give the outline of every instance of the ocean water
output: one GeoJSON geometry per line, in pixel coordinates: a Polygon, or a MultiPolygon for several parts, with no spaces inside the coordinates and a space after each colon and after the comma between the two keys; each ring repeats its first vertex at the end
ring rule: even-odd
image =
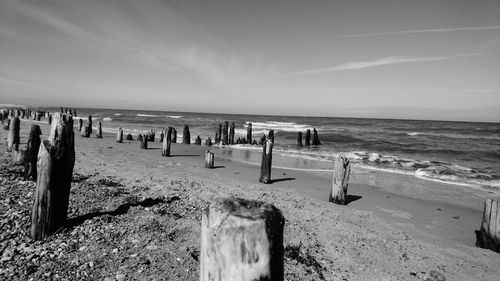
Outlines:
{"type": "MultiPolygon", "coordinates": [[[[421,178],[458,184],[500,189],[500,123],[427,121],[347,118],[249,115],[126,110],[96,109],[77,109],[78,117],[93,116],[94,124],[101,120],[103,130],[115,133],[120,126],[127,133],[135,134],[152,129],[158,132],[164,127],[171,126],[176,128],[180,139],[184,124],[189,124],[192,141],[199,135],[203,139],[209,137],[214,138],[217,125],[226,121],[235,123],[235,139],[246,136],[247,123],[252,122],[253,138],[257,140],[271,129],[275,130],[275,146],[273,150],[273,165],[291,169],[332,170],[334,158],[340,153],[346,154],[353,164],[367,168],[414,175],[421,178]],[[317,128],[322,145],[315,147],[296,147],[297,132],[317,128]]],[[[220,151],[220,155],[231,159],[255,164],[259,163],[261,147],[248,145],[235,145],[220,151]]]]}

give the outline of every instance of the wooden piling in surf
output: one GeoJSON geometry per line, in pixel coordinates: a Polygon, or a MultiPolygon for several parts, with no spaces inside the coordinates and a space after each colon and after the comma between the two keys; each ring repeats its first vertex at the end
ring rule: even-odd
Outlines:
{"type": "Polygon", "coordinates": [[[79,125],[78,127],[78,131],[81,131],[83,126],[83,120],[82,119],[78,119],[79,125]]]}
{"type": "Polygon", "coordinates": [[[61,114],[55,114],[48,139],[43,141],[40,146],[37,165],[38,167],[37,183],[31,219],[30,235],[33,240],[42,240],[51,235],[65,225],[68,207],[71,184],[75,159],[73,121],[71,115],[61,114]]]}
{"type": "Polygon", "coordinates": [[[252,123],[248,123],[247,128],[247,135],[246,139],[248,143],[251,143],[252,139],[252,123]]]}
{"type": "Polygon", "coordinates": [[[263,143],[263,151],[261,164],[261,168],[259,182],[266,184],[267,184],[271,183],[271,179],[272,157],[272,150],[274,143],[274,131],[270,130],[269,134],[263,143]]]}
{"type": "Polygon", "coordinates": [[[316,128],[313,129],[313,134],[312,145],[320,145],[321,143],[319,139],[319,138],[316,128]]]}
{"type": "Polygon", "coordinates": [[[280,211],[272,205],[263,202],[236,198],[227,198],[225,199],[217,199],[202,213],[201,234],[200,265],[200,281],[236,281],[273,280],[280,281],[284,280],[283,250],[283,239],[284,219],[280,211]]]}
{"type": "Polygon", "coordinates": [[[477,236],[476,246],[494,251],[500,254],[500,201],[491,199],[486,199],[484,203],[483,216],[481,226],[479,232],[477,236]]]}
{"type": "Polygon", "coordinates": [[[228,135],[229,125],[227,121],[225,121],[222,129],[222,143],[223,145],[227,145],[228,143],[228,135]]]}
{"type": "Polygon", "coordinates": [[[125,139],[128,141],[133,141],[133,137],[131,133],[129,133],[127,134],[125,139]]]}
{"type": "Polygon", "coordinates": [[[299,131],[297,135],[297,145],[298,147],[302,147],[303,146],[302,141],[302,132],[299,131]]]}
{"type": "Polygon", "coordinates": [[[122,128],[119,128],[117,132],[117,136],[116,141],[118,143],[122,143],[123,141],[123,132],[122,128]]]}
{"type": "Polygon", "coordinates": [[[329,201],[341,205],[347,205],[347,193],[349,177],[350,176],[351,164],[349,160],[342,153],[335,159],[334,166],[332,184],[332,188],[329,197],[329,201]]]}
{"type": "Polygon", "coordinates": [[[311,133],[310,129],[307,129],[305,136],[305,146],[310,146],[311,133]]]}
{"type": "Polygon", "coordinates": [[[100,121],[98,123],[96,137],[98,138],[102,138],[102,125],[100,121]]]}
{"type": "Polygon", "coordinates": [[[190,144],[190,134],[189,127],[186,123],[184,126],[183,133],[183,144],[190,144]]]}
{"type": "Polygon", "coordinates": [[[31,126],[26,149],[24,168],[24,180],[37,181],[37,159],[41,141],[40,135],[42,134],[41,130],[39,125],[33,124],[31,126]]]}
{"type": "Polygon", "coordinates": [[[172,143],[176,143],[177,141],[177,132],[175,128],[172,128],[172,135],[171,139],[172,143]]]}
{"type": "Polygon", "coordinates": [[[202,141],[200,136],[197,136],[196,140],[195,138],[195,143],[193,144],[197,145],[201,145],[201,143],[202,141]]]}
{"type": "Polygon", "coordinates": [[[50,113],[48,116],[48,124],[51,125],[52,123],[52,116],[50,113]]]}
{"type": "Polygon", "coordinates": [[[217,145],[221,142],[222,136],[222,124],[219,123],[216,130],[215,139],[215,144],[217,145]]]}
{"type": "Polygon", "coordinates": [[[211,152],[207,150],[206,152],[205,159],[205,168],[213,169],[214,167],[214,153],[211,152]]]}
{"type": "Polygon", "coordinates": [[[167,131],[163,140],[162,149],[162,156],[168,157],[172,156],[170,155],[171,143],[172,143],[171,138],[172,127],[168,127],[167,131]]]}
{"type": "Polygon", "coordinates": [[[146,149],[147,151],[148,147],[148,139],[147,135],[142,135],[140,145],[141,150],[142,149],[146,149]]]}
{"type": "Polygon", "coordinates": [[[92,121],[92,117],[90,114],[88,117],[88,126],[89,130],[88,128],[89,132],[88,130],[87,134],[89,138],[92,133],[93,128],[92,125],[93,125],[92,121]]]}
{"type": "Polygon", "coordinates": [[[230,145],[234,145],[235,143],[234,139],[235,131],[235,125],[233,121],[230,126],[229,133],[229,143],[230,145]]]}
{"type": "Polygon", "coordinates": [[[19,146],[20,138],[19,134],[20,128],[20,119],[17,117],[12,117],[14,118],[10,119],[9,132],[7,139],[7,152],[11,152],[13,150],[17,151],[19,146]]]}

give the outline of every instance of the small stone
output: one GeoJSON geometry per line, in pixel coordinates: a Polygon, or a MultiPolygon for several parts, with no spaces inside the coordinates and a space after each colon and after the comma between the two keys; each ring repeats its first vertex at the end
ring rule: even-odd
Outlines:
{"type": "Polygon", "coordinates": [[[89,262],[89,267],[92,268],[94,267],[94,262],[90,261],[92,262],[89,262]]]}
{"type": "Polygon", "coordinates": [[[460,216],[457,214],[456,214],[451,218],[456,219],[460,219],[460,216]]]}
{"type": "Polygon", "coordinates": [[[139,264],[143,264],[147,265],[150,264],[150,260],[146,259],[148,258],[142,257],[140,258],[139,258],[138,262],[139,264]]]}
{"type": "Polygon", "coordinates": [[[433,270],[430,271],[430,276],[432,277],[434,281],[445,281],[445,276],[441,273],[437,271],[433,270]]]}
{"type": "Polygon", "coordinates": [[[124,281],[126,276],[124,275],[126,274],[122,274],[120,273],[115,276],[115,277],[117,281],[124,281]]]}

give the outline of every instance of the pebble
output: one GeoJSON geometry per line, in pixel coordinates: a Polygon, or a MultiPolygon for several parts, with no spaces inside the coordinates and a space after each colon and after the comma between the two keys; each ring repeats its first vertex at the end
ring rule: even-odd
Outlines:
{"type": "Polygon", "coordinates": [[[115,276],[115,277],[117,281],[121,281],[125,280],[125,276],[126,278],[125,274],[122,274],[120,273],[115,276]]]}
{"type": "Polygon", "coordinates": [[[433,270],[431,270],[430,273],[431,278],[434,278],[431,280],[436,281],[445,281],[445,276],[441,273],[437,271],[433,270]]]}
{"type": "Polygon", "coordinates": [[[142,257],[140,259],[139,257],[138,263],[141,264],[146,264],[144,265],[150,264],[150,260],[146,259],[148,258],[142,257]]]}

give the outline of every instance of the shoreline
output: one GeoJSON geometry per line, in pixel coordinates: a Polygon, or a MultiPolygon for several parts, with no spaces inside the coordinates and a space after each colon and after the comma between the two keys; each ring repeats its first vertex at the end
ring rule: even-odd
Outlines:
{"type": "MultiPolygon", "coordinates": [[[[500,275],[500,259],[496,253],[475,247],[474,231],[480,228],[484,198],[492,196],[486,191],[471,190],[464,187],[430,182],[415,177],[356,169],[352,170],[348,193],[353,199],[347,206],[340,206],[327,202],[331,181],[331,174],[273,168],[271,178],[275,181],[269,185],[258,184],[258,166],[216,157],[228,148],[205,147],[193,145],[172,144],[172,157],[161,157],[161,142],[148,143],[149,150],[140,150],[138,141],[128,141],[118,144],[113,134],[103,133],[103,139],[94,138],[95,129],[91,138],[82,138],[75,130],[75,144],[76,158],[74,174],[86,176],[98,174],[118,179],[125,189],[130,191],[146,187],[141,196],[156,197],[178,194],[206,202],[215,197],[224,196],[234,196],[265,201],[273,204],[283,212],[287,221],[285,225],[285,246],[300,245],[315,252],[314,257],[320,262],[327,280],[343,276],[351,280],[375,280],[400,278],[404,280],[414,280],[414,274],[428,273],[432,269],[439,270],[452,280],[493,280],[500,275]],[[215,169],[205,169],[203,156],[206,149],[216,152],[215,169]],[[345,268],[344,273],[335,268],[345,268]]],[[[318,280],[318,276],[307,277],[302,268],[293,268],[293,260],[287,259],[284,267],[288,274],[287,280],[318,280]]],[[[187,221],[185,226],[194,232],[188,240],[195,246],[199,243],[199,220],[187,221]]],[[[25,145],[31,120],[21,119],[21,149],[25,145]]],[[[47,122],[39,121],[42,131],[42,139],[46,138],[48,127],[47,122]]],[[[6,137],[5,131],[1,131],[2,138],[6,137]]]]}

